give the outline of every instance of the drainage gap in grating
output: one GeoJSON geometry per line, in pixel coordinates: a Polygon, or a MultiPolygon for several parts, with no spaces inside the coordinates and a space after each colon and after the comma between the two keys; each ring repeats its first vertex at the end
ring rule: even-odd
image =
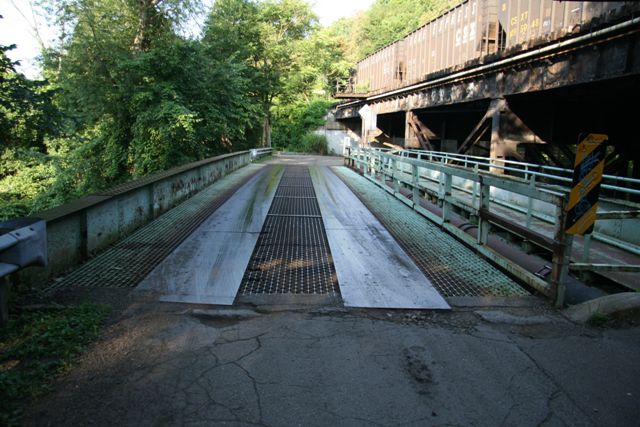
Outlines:
{"type": "Polygon", "coordinates": [[[238,295],[267,294],[307,294],[340,295],[335,271],[319,207],[309,172],[308,167],[288,166],[285,170],[277,190],[266,220],[246,271],[238,295]]]}

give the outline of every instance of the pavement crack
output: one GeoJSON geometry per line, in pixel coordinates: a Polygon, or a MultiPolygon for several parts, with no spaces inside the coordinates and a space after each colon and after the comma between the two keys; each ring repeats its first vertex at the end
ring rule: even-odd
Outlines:
{"type": "Polygon", "coordinates": [[[256,341],[257,345],[254,349],[235,360],[234,361],[235,363],[239,362],[257,352],[261,350],[262,348],[262,344],[261,337],[265,335],[267,333],[264,333],[252,338],[256,341]]]}
{"type": "Polygon", "coordinates": [[[502,343],[507,344],[513,344],[513,341],[506,339],[492,338],[492,337],[477,335],[473,333],[469,333],[468,335],[477,339],[487,341],[502,343]]]}
{"type": "Polygon", "coordinates": [[[267,426],[264,422],[263,414],[262,401],[260,393],[258,387],[259,384],[253,375],[244,367],[240,363],[234,362],[230,363],[234,365],[243,371],[245,374],[251,381],[256,399],[256,403],[258,408],[259,418],[259,425],[267,426]]]}
{"type": "MultiPolygon", "coordinates": [[[[554,414],[552,406],[553,401],[561,395],[562,393],[560,389],[556,389],[547,399],[547,413],[545,417],[541,422],[537,424],[537,427],[541,427],[551,420],[554,414]]],[[[563,425],[567,425],[564,420],[560,419],[563,425]]]]}
{"type": "Polygon", "coordinates": [[[515,340],[511,339],[511,340],[516,347],[537,369],[540,372],[555,386],[557,392],[563,394],[574,406],[574,407],[588,419],[593,422],[592,416],[583,410],[583,409],[569,394],[565,392],[562,386],[547,370],[520,345],[515,340]]]}

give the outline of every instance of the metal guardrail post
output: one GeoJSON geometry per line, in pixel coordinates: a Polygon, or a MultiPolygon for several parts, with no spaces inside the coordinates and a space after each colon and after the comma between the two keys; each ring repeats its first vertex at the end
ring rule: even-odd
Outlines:
{"type": "MultiPolygon", "coordinates": [[[[533,198],[529,196],[528,199],[527,204],[526,225],[527,228],[531,228],[532,217],[533,213],[533,198]]],[[[535,189],[536,182],[535,177],[535,175],[532,175],[530,183],[531,187],[535,189]]]]}
{"type": "Polygon", "coordinates": [[[590,249],[592,237],[592,234],[587,234],[583,236],[583,250],[582,259],[581,259],[583,263],[587,263],[589,262],[590,254],[590,249]]]}
{"type": "Polygon", "coordinates": [[[9,319],[8,300],[8,293],[10,285],[11,284],[7,276],[0,278],[0,327],[5,326],[9,319]]]}
{"type": "Polygon", "coordinates": [[[414,204],[414,206],[420,206],[419,195],[420,197],[419,186],[419,169],[417,165],[412,163],[412,200],[414,204]]]}
{"type": "Polygon", "coordinates": [[[370,150],[369,155],[369,173],[370,177],[375,178],[377,172],[377,168],[376,164],[377,156],[375,152],[370,150]]]}
{"type": "Polygon", "coordinates": [[[450,200],[451,196],[452,184],[452,174],[446,173],[444,177],[443,207],[442,211],[442,215],[443,223],[449,222],[451,217],[452,205],[450,200]]]}
{"type": "Polygon", "coordinates": [[[440,172],[438,178],[438,196],[440,200],[442,200],[444,193],[444,183],[445,179],[444,174],[443,172],[440,172]]]}
{"type": "Polygon", "coordinates": [[[364,150],[364,175],[368,175],[370,173],[369,168],[369,152],[368,150],[364,150]]]}
{"type": "Polygon", "coordinates": [[[0,326],[4,325],[9,319],[8,296],[10,284],[8,275],[26,267],[34,265],[43,266],[47,265],[47,246],[46,221],[35,218],[21,218],[12,220],[0,222],[0,326]]]}
{"type": "Polygon", "coordinates": [[[388,177],[392,178],[392,161],[391,157],[387,156],[385,160],[385,168],[384,182],[386,186],[386,181],[388,177]]]}
{"type": "Polygon", "coordinates": [[[478,213],[479,220],[478,227],[478,235],[477,240],[479,245],[486,245],[488,238],[489,230],[490,226],[489,221],[483,214],[483,212],[489,212],[490,206],[490,186],[485,184],[482,176],[479,176],[480,194],[479,206],[478,213]]]}
{"type": "Polygon", "coordinates": [[[557,214],[557,221],[554,239],[554,243],[552,259],[552,267],[550,280],[552,288],[552,295],[555,299],[555,305],[558,307],[563,307],[565,298],[566,288],[566,279],[568,274],[573,236],[566,234],[565,229],[567,196],[561,198],[556,210],[557,214]]]}
{"type": "Polygon", "coordinates": [[[392,176],[394,194],[399,192],[399,174],[398,163],[399,163],[396,158],[392,158],[392,176]]]}
{"type": "MultiPolygon", "coordinates": [[[[478,194],[479,182],[475,181],[472,184],[472,202],[471,206],[476,209],[476,198],[477,200],[479,196],[478,194]]],[[[478,172],[478,167],[476,164],[473,169],[474,172],[477,176],[478,172]]]]}

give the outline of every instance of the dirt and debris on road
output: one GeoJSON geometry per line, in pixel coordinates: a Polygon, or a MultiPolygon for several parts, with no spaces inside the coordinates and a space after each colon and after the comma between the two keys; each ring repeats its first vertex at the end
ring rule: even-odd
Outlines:
{"type": "Polygon", "coordinates": [[[546,304],[533,298],[524,304],[502,307],[464,306],[451,311],[353,310],[334,305],[245,305],[227,308],[153,302],[137,294],[99,295],[112,304],[115,313],[101,340],[83,357],[76,369],[58,382],[53,392],[30,409],[26,425],[261,425],[269,426],[378,425],[441,425],[516,426],[561,425],[627,426],[638,425],[640,386],[640,328],[609,329],[571,323],[546,304]]]}

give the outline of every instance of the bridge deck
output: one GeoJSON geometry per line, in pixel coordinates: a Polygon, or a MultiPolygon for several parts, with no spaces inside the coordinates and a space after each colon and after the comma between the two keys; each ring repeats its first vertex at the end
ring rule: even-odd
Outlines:
{"type": "Polygon", "coordinates": [[[528,293],[506,276],[426,220],[351,171],[338,166],[340,159],[321,159],[305,156],[281,156],[271,161],[245,168],[226,177],[57,282],[54,286],[137,287],[137,291],[163,301],[230,305],[237,301],[258,295],[262,298],[290,296],[327,296],[333,304],[357,307],[396,308],[449,308],[443,297],[460,296],[520,296],[528,293]]]}
{"type": "Polygon", "coordinates": [[[232,305],[237,295],[268,294],[288,294],[335,295],[341,293],[345,306],[389,308],[449,308],[447,304],[417,267],[383,227],[346,187],[325,166],[314,167],[313,180],[305,166],[273,166],[266,166],[203,223],[141,282],[138,290],[156,293],[162,301],[232,305]]]}

